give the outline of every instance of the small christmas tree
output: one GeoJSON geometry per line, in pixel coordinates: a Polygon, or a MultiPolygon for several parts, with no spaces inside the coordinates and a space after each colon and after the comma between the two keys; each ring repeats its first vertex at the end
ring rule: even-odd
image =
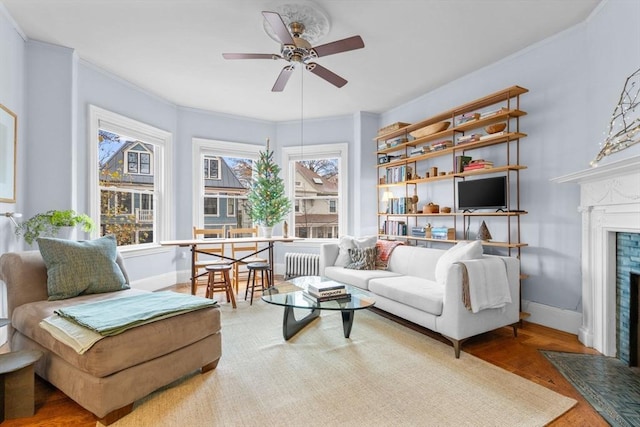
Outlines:
{"type": "Polygon", "coordinates": [[[280,168],[273,160],[273,156],[274,152],[269,150],[269,140],[267,139],[266,150],[259,153],[259,158],[253,165],[254,176],[250,191],[247,197],[248,201],[248,213],[251,219],[256,223],[265,227],[272,227],[284,219],[291,209],[291,201],[286,197],[284,183],[280,176],[280,168]]]}

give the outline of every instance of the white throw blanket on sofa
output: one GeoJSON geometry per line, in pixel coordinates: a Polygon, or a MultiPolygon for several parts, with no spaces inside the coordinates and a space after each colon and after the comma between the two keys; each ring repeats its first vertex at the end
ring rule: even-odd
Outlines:
{"type": "Polygon", "coordinates": [[[463,298],[465,305],[474,313],[487,309],[504,307],[508,303],[512,303],[511,299],[505,263],[502,259],[489,257],[480,259],[460,261],[457,263],[463,266],[463,298]]]}

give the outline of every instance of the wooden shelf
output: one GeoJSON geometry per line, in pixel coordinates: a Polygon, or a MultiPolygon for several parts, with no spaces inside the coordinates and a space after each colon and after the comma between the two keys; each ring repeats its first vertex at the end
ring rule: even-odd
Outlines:
{"type": "Polygon", "coordinates": [[[491,94],[484,97],[452,109],[405,127],[376,137],[374,140],[377,141],[392,139],[407,135],[411,132],[434,123],[453,119],[456,116],[469,112],[482,109],[511,99],[528,92],[528,90],[519,86],[512,86],[503,90],[491,94]]]}
{"type": "Polygon", "coordinates": [[[420,217],[439,216],[443,217],[446,216],[481,217],[492,216],[496,217],[507,216],[516,216],[525,215],[529,212],[523,211],[506,211],[504,212],[462,212],[440,213],[409,213],[405,214],[393,213],[378,213],[379,216],[400,217],[420,217]]]}
{"type": "MultiPolygon", "coordinates": [[[[527,134],[516,132],[508,133],[487,138],[483,140],[470,142],[456,145],[455,146],[419,155],[409,157],[405,157],[400,159],[391,161],[387,163],[377,164],[378,168],[400,166],[425,160],[432,158],[450,155],[457,152],[463,152],[503,143],[513,140],[516,140],[527,137],[527,134]]],[[[410,144],[406,143],[401,148],[405,149],[410,144]]],[[[377,154],[384,154],[381,150],[377,154]]]]}

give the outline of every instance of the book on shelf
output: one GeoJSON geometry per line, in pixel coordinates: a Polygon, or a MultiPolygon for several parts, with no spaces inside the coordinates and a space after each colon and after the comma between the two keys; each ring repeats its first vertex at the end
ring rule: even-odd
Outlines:
{"type": "Polygon", "coordinates": [[[493,168],[494,165],[492,161],[488,161],[483,159],[478,159],[476,160],[472,160],[469,164],[464,167],[464,171],[469,171],[479,169],[488,169],[493,168]]]}
{"type": "Polygon", "coordinates": [[[457,143],[460,144],[477,141],[480,140],[480,139],[482,135],[478,134],[473,134],[469,135],[466,135],[458,137],[457,143]]]}
{"type": "Polygon", "coordinates": [[[327,296],[316,296],[306,291],[303,291],[303,296],[308,299],[314,302],[323,302],[336,300],[337,301],[351,301],[351,294],[346,293],[342,294],[333,295],[327,296]]]}
{"type": "Polygon", "coordinates": [[[431,144],[431,150],[434,151],[442,150],[450,147],[453,146],[453,142],[450,140],[444,140],[446,141],[441,141],[431,144]]]}
{"type": "Polygon", "coordinates": [[[467,166],[464,168],[464,172],[472,171],[475,170],[492,169],[494,165],[490,164],[479,164],[477,165],[471,166],[467,166]]]}
{"type": "Polygon", "coordinates": [[[472,156],[457,155],[459,156],[455,156],[455,170],[458,174],[459,173],[464,171],[464,167],[469,164],[472,160],[472,156]]]}
{"type": "Polygon", "coordinates": [[[469,113],[465,113],[460,116],[457,121],[457,125],[463,124],[470,121],[476,120],[480,118],[480,113],[471,112],[469,113]]]}

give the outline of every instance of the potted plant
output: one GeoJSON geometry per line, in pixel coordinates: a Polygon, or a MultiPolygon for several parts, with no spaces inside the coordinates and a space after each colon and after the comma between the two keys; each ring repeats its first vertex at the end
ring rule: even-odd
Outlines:
{"type": "Polygon", "coordinates": [[[93,220],[87,214],[79,214],[72,210],[50,210],[43,213],[39,213],[35,215],[19,225],[16,229],[16,233],[18,236],[22,235],[24,239],[28,244],[32,244],[38,237],[43,236],[52,237],[57,235],[61,228],[66,227],[73,227],[80,226],[84,232],[91,232],[95,227],[93,220]]]}
{"type": "Polygon", "coordinates": [[[247,196],[248,206],[248,214],[252,220],[262,228],[262,233],[264,237],[271,237],[272,229],[274,225],[284,220],[291,209],[291,201],[285,194],[285,189],[283,180],[279,176],[280,168],[273,160],[273,156],[274,152],[269,150],[269,141],[267,140],[266,150],[259,153],[259,158],[253,165],[254,176],[252,182],[251,188],[247,196]]]}

